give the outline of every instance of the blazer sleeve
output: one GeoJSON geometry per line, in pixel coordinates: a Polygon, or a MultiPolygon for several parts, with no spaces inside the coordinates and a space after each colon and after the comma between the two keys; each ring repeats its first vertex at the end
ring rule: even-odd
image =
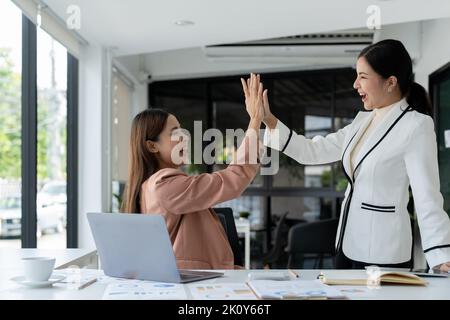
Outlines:
{"type": "Polygon", "coordinates": [[[450,261],[450,220],[448,215],[443,209],[443,198],[440,192],[440,186],[438,166],[436,137],[434,129],[434,124],[431,117],[426,117],[418,125],[411,135],[405,153],[405,159],[406,168],[413,194],[424,252],[429,265],[432,268],[440,264],[450,261]]]}
{"type": "Polygon", "coordinates": [[[288,156],[302,164],[309,165],[317,165],[335,162],[341,160],[344,141],[351,124],[350,124],[334,133],[329,134],[325,137],[321,136],[316,136],[311,139],[306,138],[302,135],[296,133],[278,120],[276,128],[272,129],[266,129],[264,135],[264,145],[283,152],[288,156]]]}
{"type": "Polygon", "coordinates": [[[162,207],[174,214],[183,214],[190,213],[210,208],[219,203],[224,202],[239,197],[241,194],[254,178],[259,168],[259,164],[250,160],[248,137],[246,137],[237,152],[238,159],[231,163],[226,169],[211,173],[206,173],[193,176],[189,176],[179,170],[173,169],[163,169],[155,184],[155,193],[162,207]]]}

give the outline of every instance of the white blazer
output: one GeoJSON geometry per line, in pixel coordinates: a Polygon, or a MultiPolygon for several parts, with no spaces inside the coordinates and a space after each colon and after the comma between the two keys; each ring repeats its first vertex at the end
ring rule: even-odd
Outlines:
{"type": "Polygon", "coordinates": [[[278,121],[277,126],[274,130],[265,130],[264,141],[265,145],[280,151],[302,164],[309,165],[325,164],[341,160],[348,183],[341,209],[340,220],[336,240],[336,249],[342,249],[345,255],[352,260],[368,263],[381,264],[396,264],[411,260],[412,233],[407,206],[409,199],[408,187],[411,186],[421,234],[422,244],[429,266],[432,267],[450,261],[450,218],[443,209],[443,198],[440,192],[436,137],[432,118],[412,110],[404,98],[393,106],[378,125],[370,134],[357,155],[354,173],[350,171],[350,153],[374,116],[374,112],[359,112],[351,124],[325,137],[319,136],[309,139],[297,134],[278,121]]]}

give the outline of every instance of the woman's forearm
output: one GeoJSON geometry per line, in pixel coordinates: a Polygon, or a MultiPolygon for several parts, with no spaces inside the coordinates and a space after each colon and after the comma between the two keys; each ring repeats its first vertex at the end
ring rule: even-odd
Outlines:
{"type": "Polygon", "coordinates": [[[261,124],[262,121],[260,119],[252,118],[251,118],[249,123],[247,131],[249,131],[251,130],[255,132],[258,132],[260,128],[261,124]]]}
{"type": "Polygon", "coordinates": [[[270,115],[267,119],[264,120],[264,124],[265,124],[267,128],[271,129],[275,129],[277,124],[278,120],[274,115],[270,115]]]}
{"type": "Polygon", "coordinates": [[[237,164],[241,164],[254,165],[258,164],[261,156],[262,150],[260,149],[262,145],[259,139],[259,130],[263,119],[252,117],[249,123],[248,128],[245,134],[245,137],[237,151],[236,156],[237,157],[233,162],[237,164]]]}

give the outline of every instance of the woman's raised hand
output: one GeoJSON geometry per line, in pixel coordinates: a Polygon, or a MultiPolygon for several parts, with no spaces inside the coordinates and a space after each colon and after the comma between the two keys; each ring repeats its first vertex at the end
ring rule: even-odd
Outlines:
{"type": "Polygon", "coordinates": [[[246,109],[251,119],[255,120],[260,122],[263,121],[264,116],[263,97],[263,86],[260,80],[260,75],[251,74],[250,78],[246,81],[241,78],[241,82],[242,84],[245,97],[245,101],[246,109]]]}
{"type": "MultiPolygon", "coordinates": [[[[276,126],[277,120],[275,116],[271,113],[268,97],[268,89],[264,90],[262,94],[263,108],[263,116],[262,120],[266,125],[267,126],[271,128],[276,126]]],[[[241,78],[241,82],[243,87],[243,89],[245,96],[245,101],[247,109],[247,111],[249,110],[250,96],[250,92],[249,88],[251,88],[251,85],[254,84],[252,81],[255,77],[259,84],[260,80],[260,76],[259,75],[255,76],[254,74],[251,74],[251,77],[245,81],[245,80],[241,78]]]]}

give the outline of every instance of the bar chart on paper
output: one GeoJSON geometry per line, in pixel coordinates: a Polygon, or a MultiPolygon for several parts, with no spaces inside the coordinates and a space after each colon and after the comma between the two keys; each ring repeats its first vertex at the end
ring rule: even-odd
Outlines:
{"type": "Polygon", "coordinates": [[[180,284],[139,281],[122,281],[120,282],[110,283],[105,290],[103,297],[104,300],[160,300],[162,299],[167,300],[175,299],[173,300],[187,299],[186,293],[184,287],[180,284]]]}
{"type": "Polygon", "coordinates": [[[188,286],[193,298],[197,300],[252,300],[256,299],[256,297],[247,285],[243,283],[222,283],[218,284],[191,284],[188,286]]]}

